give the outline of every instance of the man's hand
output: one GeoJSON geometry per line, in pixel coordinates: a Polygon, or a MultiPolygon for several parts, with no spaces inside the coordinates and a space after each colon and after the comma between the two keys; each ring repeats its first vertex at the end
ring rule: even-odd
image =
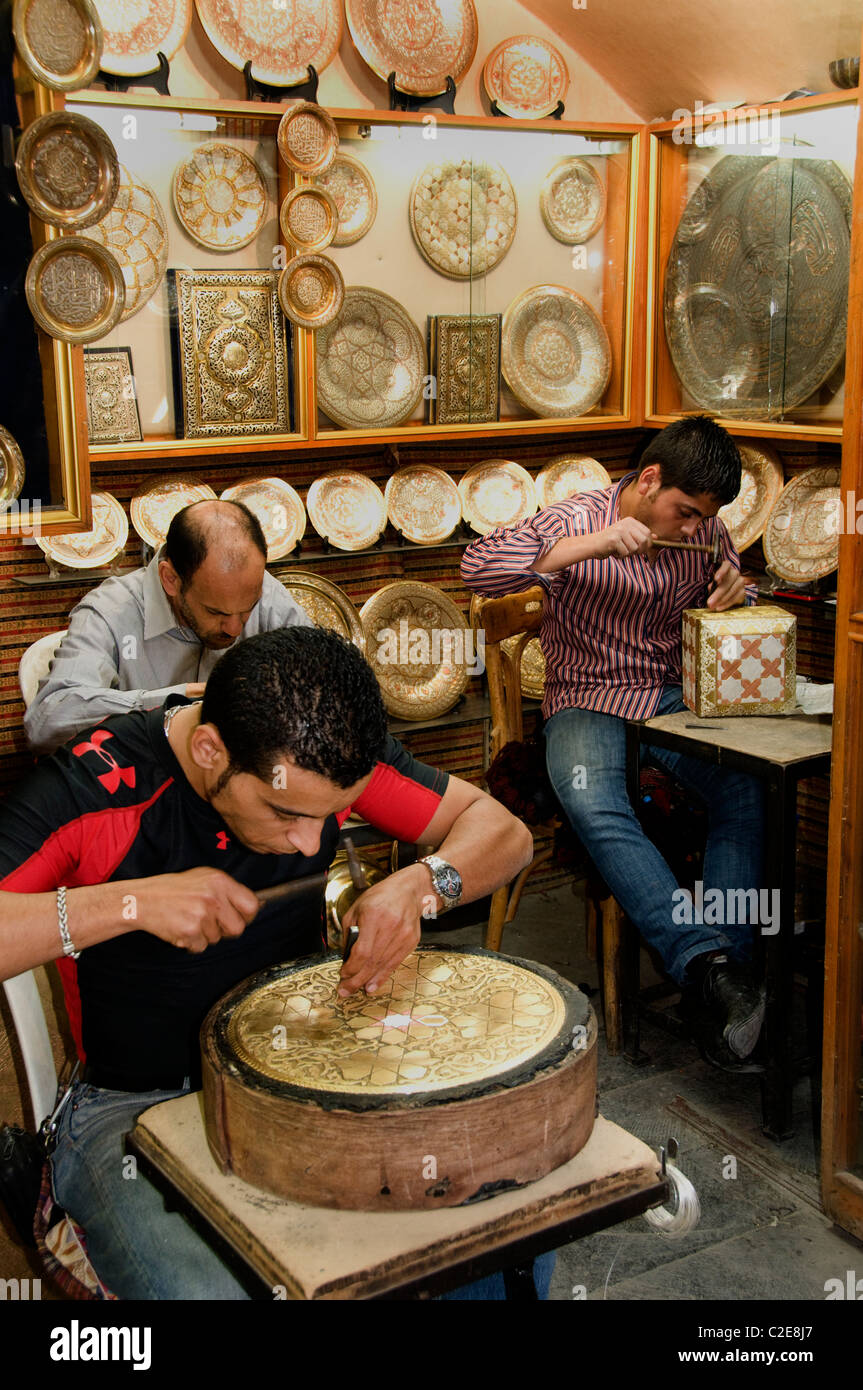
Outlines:
{"type": "Polygon", "coordinates": [[[186,698],[194,700],[202,699],[205,691],[205,683],[199,682],[197,683],[188,683],[185,688],[186,698]]]}
{"type": "Polygon", "coordinates": [[[707,607],[716,612],[744,604],[746,600],[746,586],[743,577],[730,560],[725,560],[716,572],[713,581],[714,587],[707,600],[707,607]]]}
{"type": "Polygon", "coordinates": [[[420,921],[424,902],[432,891],[429,872],[423,865],[413,865],[390,876],[362,893],[343,916],[342,925],[345,930],[355,924],[359,930],[359,936],[348,961],[342,968],[339,996],[345,997],[363,988],[371,995],[377,991],[418,944],[420,939],[420,921]]]}
{"type": "Polygon", "coordinates": [[[220,870],[202,867],[175,874],[165,874],[123,885],[136,898],[136,926],[179,948],[198,954],[224,937],[238,937],[260,909],[260,902],[252,891],[220,870]]]}
{"type": "Polygon", "coordinates": [[[651,533],[648,527],[633,517],[624,517],[596,535],[597,551],[597,558],[605,558],[613,556],[624,558],[633,554],[646,552],[651,540],[651,533]]]}

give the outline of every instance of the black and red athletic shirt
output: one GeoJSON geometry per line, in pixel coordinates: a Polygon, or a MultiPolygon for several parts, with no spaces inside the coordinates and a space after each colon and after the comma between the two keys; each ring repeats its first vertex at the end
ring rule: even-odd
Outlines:
{"type": "MultiPolygon", "coordinates": [[[[117,716],[80,735],[40,763],[32,776],[0,807],[0,889],[28,894],[174,873],[201,866],[216,866],[253,890],[326,870],[336,854],[340,825],[349,811],[326,818],[317,855],[268,855],[251,852],[235,838],[219,815],[189,785],[166,737],[163,722],[165,708],[117,716]]],[[[71,1025],[80,1053],[90,1065],[127,1078],[198,1076],[198,1033],[207,1010],[233,985],[265,967],[321,949],[322,894],[318,891],[291,902],[264,906],[239,938],[222,940],[193,955],[144,931],[132,931],[84,950],[77,964],[65,958],[59,962],[71,1025]]],[[[446,790],[448,775],[417,761],[389,735],[366,789],[352,808],[388,836],[410,842],[420,840],[446,790]]],[[[172,696],[166,705],[187,702],[172,696]]]]}

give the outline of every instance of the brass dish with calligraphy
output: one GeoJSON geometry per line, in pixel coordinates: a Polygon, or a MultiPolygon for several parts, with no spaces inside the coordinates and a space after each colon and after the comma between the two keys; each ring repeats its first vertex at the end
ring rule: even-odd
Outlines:
{"type": "Polygon", "coordinates": [[[181,225],[193,240],[206,248],[219,251],[233,251],[248,245],[259,233],[267,214],[268,198],[265,180],[256,162],[240,148],[221,141],[210,141],[198,147],[175,170],[172,188],[174,207],[181,225]]]}
{"type": "Polygon", "coordinates": [[[228,63],[242,71],[247,61],[251,62],[254,77],[260,82],[285,87],[307,81],[309,64],[320,74],[337,55],[342,33],[342,12],[339,0],[240,0],[195,0],[199,18],[209,41],[228,63]]]}
{"type": "Polygon", "coordinates": [[[103,129],[89,117],[66,111],[56,111],[40,116],[25,131],[19,144],[15,165],[20,189],[30,208],[42,221],[69,231],[82,229],[100,221],[112,208],[117,197],[120,175],[118,158],[112,142],[103,129]]]}
{"type": "Polygon", "coordinates": [[[351,641],[360,651],[365,652],[365,635],[357,610],[346,593],[337,585],[312,572],[290,567],[286,567],[273,573],[317,627],[335,632],[351,641]]]}
{"type": "Polygon", "coordinates": [[[562,243],[572,245],[585,243],[595,235],[605,218],[607,197],[605,186],[593,163],[587,159],[576,157],[567,157],[558,161],[549,172],[540,194],[540,210],[543,221],[550,234],[562,243]]]}
{"type": "Polygon", "coordinates": [[[486,273],[499,263],[509,250],[515,235],[517,219],[516,195],[509,177],[500,165],[468,158],[457,161],[445,160],[431,163],[416,176],[411,192],[409,206],[411,229],[420,252],[434,268],[450,278],[466,278],[486,273]]]}
{"type": "Polygon", "coordinates": [[[168,261],[168,237],[166,219],[160,203],[152,189],[121,164],[119,188],[114,205],[106,216],[85,234],[104,246],[115,258],[122,272],[125,288],[125,304],[120,321],[126,320],[144,307],[162,283],[168,261]]]}
{"type": "Polygon", "coordinates": [[[88,531],[47,536],[35,535],[36,543],[46,556],[60,566],[74,569],[95,568],[109,564],[123,551],[128,535],[129,523],[121,504],[110,493],[94,492],[91,497],[92,525],[88,531]]]}
{"type": "Polygon", "coordinates": [[[98,14],[92,0],[15,0],[13,11],[13,32],[18,49],[27,66],[39,82],[51,89],[64,92],[89,86],[99,71],[103,46],[103,34],[98,14]]]}
{"type": "Polygon", "coordinates": [[[277,132],[277,143],[279,151],[286,164],[296,172],[309,176],[315,176],[328,170],[335,160],[338,151],[339,137],[336,125],[329,113],[315,103],[299,100],[288,107],[281,119],[277,132]]]}
{"type": "Polygon", "coordinates": [[[332,421],[347,428],[386,428],[399,424],[411,416],[421,399],[426,368],[426,350],[420,331],[405,309],[393,297],[367,286],[349,286],[345,291],[343,307],[336,320],[317,334],[318,404],[332,421]]]}
{"type": "Polygon", "coordinates": [[[770,513],[782,491],[784,476],[781,460],[773,449],[760,443],[756,445],[737,441],[742,463],[740,491],[734,501],[720,509],[717,515],[724,523],[738,552],[743,551],[761,536],[770,513]]]}
{"type": "MultiPolygon", "coordinates": [[[[521,657],[521,693],[525,699],[543,700],[545,691],[546,667],[543,651],[538,637],[534,636],[524,646],[521,657]]],[[[516,645],[521,638],[517,635],[501,640],[501,646],[508,654],[512,654],[516,645]]]]}
{"type": "Polygon", "coordinates": [[[192,0],[95,0],[103,31],[103,49],[100,67],[104,72],[120,76],[132,76],[150,73],[158,68],[158,56],[161,51],[169,62],[184,44],[190,28],[193,7],[192,0]]]}
{"type": "Polygon", "coordinates": [[[364,475],[350,470],[341,470],[332,472],[314,481],[308,491],[306,503],[308,514],[317,533],[338,549],[351,551],[365,548],[374,544],[384,530],[386,523],[386,505],[382,492],[372,480],[364,475]]]}
{"type": "Polygon", "coordinates": [[[458,485],[464,518],[472,529],[484,536],[499,527],[511,527],[535,514],[537,509],[536,489],[530,474],[516,462],[500,459],[489,459],[475,465],[464,474],[458,485]]]}
{"type": "Polygon", "coordinates": [[[390,522],[407,540],[419,544],[433,544],[443,542],[454,532],[462,517],[461,501],[457,486],[446,472],[430,465],[417,464],[401,468],[388,479],[384,493],[390,522]]]}
{"type": "Polygon", "coordinates": [[[386,709],[391,715],[409,720],[431,719],[449,711],[465,691],[471,674],[476,674],[474,635],[459,609],[446,594],[430,585],[413,581],[398,581],[377,591],[363,606],[360,613],[366,636],[366,654],[378,680],[386,709]]]}
{"type": "Polygon", "coordinates": [[[0,425],[0,503],[12,501],[20,495],[25,481],[25,462],[20,446],[9,431],[0,425]]]}
{"type": "Polygon", "coordinates": [[[285,241],[297,251],[311,253],[323,251],[334,239],[338,226],[339,216],[335,201],[323,187],[304,187],[294,188],[284,199],[280,211],[280,225],[285,241]]]}
{"type": "Polygon", "coordinates": [[[764,529],[762,541],[768,568],[786,582],[802,585],[824,577],[837,569],[839,561],[839,539],[843,524],[843,498],[840,489],[840,468],[827,466],[810,468],[793,478],[784,488],[773,508],[764,529]]]}
{"type": "Polygon", "coordinates": [[[362,162],[349,154],[340,152],[329,170],[315,177],[316,186],[325,190],[334,200],[338,214],[337,227],[333,241],[333,246],[340,247],[352,244],[359,240],[369,231],[375,220],[377,212],[377,194],[371,174],[362,162]]]}
{"type": "Polygon", "coordinates": [[[542,418],[585,415],[602,397],[611,375],[611,348],[607,332],[593,308],[586,299],[566,287],[555,285],[539,285],[526,290],[514,299],[504,314],[502,328],[502,371],[511,390],[521,404],[542,418]]]}
{"type": "Polygon", "coordinates": [[[578,493],[602,489],[611,485],[612,480],[603,466],[590,456],[579,456],[563,455],[550,460],[536,477],[536,489],[539,508],[543,509],[578,493]]]}
{"type": "Polygon", "coordinates": [[[501,112],[515,118],[541,119],[551,115],[565,98],[569,84],[569,73],[562,55],[552,44],[536,36],[520,35],[505,39],[492,50],[483,66],[483,83],[487,94],[501,112]]]}
{"type": "Polygon", "coordinates": [[[282,558],[293,551],[306,530],[306,512],[300,496],[290,484],[277,477],[263,477],[244,481],[227,488],[221,493],[221,500],[241,502],[253,512],[260,523],[267,545],[267,564],[282,558]]]}
{"type": "Polygon", "coordinates": [[[345,9],[350,35],[359,54],[378,77],[386,81],[391,71],[395,74],[395,84],[400,91],[416,95],[433,95],[445,92],[447,75],[458,84],[472,63],[476,50],[478,34],[478,20],[473,0],[426,0],[395,0],[346,0],[345,9]]]}
{"type": "Polygon", "coordinates": [[[39,326],[51,336],[70,343],[84,343],[103,337],[120,321],[125,301],[124,281],[120,268],[112,255],[97,243],[85,237],[65,236],[44,244],[34,255],[27,270],[25,292],[30,310],[39,326]]]}
{"type": "Polygon", "coordinates": [[[177,513],[197,501],[216,499],[217,494],[211,487],[190,476],[179,473],[158,477],[142,485],[130,501],[130,515],[133,528],[142,539],[155,550],[163,545],[171,522],[177,513]]]}
{"type": "Polygon", "coordinates": [[[296,325],[314,331],[324,327],[338,317],[343,306],[345,291],[342,277],[337,265],[328,257],[319,255],[302,255],[291,260],[279,276],[278,295],[283,313],[296,325]]]}

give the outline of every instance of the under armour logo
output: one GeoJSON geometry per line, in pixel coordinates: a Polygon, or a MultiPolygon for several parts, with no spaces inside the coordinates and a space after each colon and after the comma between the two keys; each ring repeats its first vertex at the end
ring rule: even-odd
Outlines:
{"type": "Polygon", "coordinates": [[[217,848],[222,851],[226,850],[229,843],[229,839],[225,831],[217,832],[217,848]]]}
{"type": "Polygon", "coordinates": [[[113,755],[101,746],[113,736],[108,730],[96,730],[93,735],[91,741],[80,743],[73,748],[73,755],[81,757],[88,752],[95,752],[98,756],[109,768],[108,772],[98,775],[98,780],[110,794],[116,792],[121,782],[131,788],[135,786],[136,774],[134,766],[128,767],[120,767],[113,755]]]}

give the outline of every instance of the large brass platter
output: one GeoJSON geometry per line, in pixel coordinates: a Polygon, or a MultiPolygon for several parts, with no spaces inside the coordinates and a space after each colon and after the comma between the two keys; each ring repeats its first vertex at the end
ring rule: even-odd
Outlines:
{"type": "Polygon", "coordinates": [[[333,422],[348,428],[388,428],[409,418],[421,399],[426,368],[426,350],[421,333],[405,309],[391,296],[367,286],[349,286],[345,291],[343,307],[337,319],[317,334],[318,403],[333,422]]]}
{"type": "Polygon", "coordinates": [[[318,627],[335,632],[348,639],[361,651],[365,652],[365,634],[356,608],[346,593],[337,585],[312,572],[289,567],[273,572],[275,576],[318,627]]]}
{"type": "Polygon", "coordinates": [[[249,244],[257,236],[267,215],[268,201],[266,184],[259,166],[244,150],[222,141],[209,141],[196,148],[191,155],[177,166],[172,185],[174,207],[181,225],[193,240],[210,250],[233,251],[249,244]]]}
{"type": "Polygon", "coordinates": [[[109,564],[124,548],[128,535],[129,524],[122,505],[110,493],[94,492],[91,497],[92,513],[92,526],[88,531],[48,536],[35,535],[36,543],[48,557],[61,566],[75,569],[97,567],[109,564]]]}
{"type": "Polygon", "coordinates": [[[409,206],[411,228],[417,245],[424,258],[437,270],[451,278],[465,278],[486,273],[499,263],[511,246],[516,231],[517,215],[516,195],[508,175],[500,165],[466,158],[457,161],[441,160],[430,164],[416,176],[411,192],[409,206]]]}
{"type": "Polygon", "coordinates": [[[384,496],[376,484],[365,475],[349,470],[339,470],[330,473],[314,481],[308,491],[306,503],[308,514],[317,533],[338,549],[351,551],[372,546],[386,527],[386,506],[384,496]]]}
{"type": "Polygon", "coordinates": [[[840,491],[840,471],[838,467],[814,467],[796,476],[785,486],[768,519],[763,534],[763,547],[769,569],[783,579],[794,584],[804,584],[823,577],[837,569],[839,560],[839,538],[842,527],[842,495],[840,491]]]}
{"type": "Polygon", "coordinates": [[[517,118],[543,118],[552,114],[565,98],[569,83],[569,73],[562,55],[552,44],[536,36],[520,35],[506,38],[491,51],[483,66],[483,81],[487,94],[504,114],[517,118]]]}
{"type": "Polygon", "coordinates": [[[389,478],[385,487],[385,497],[389,521],[407,540],[420,544],[441,543],[452,534],[462,517],[461,501],[457,486],[446,472],[430,465],[414,464],[400,469],[389,478]]]}
{"type": "Polygon", "coordinates": [[[278,285],[278,297],[283,312],[295,325],[314,331],[324,327],[338,317],[343,306],[345,290],[341,273],[337,265],[327,256],[308,254],[294,257],[280,274],[278,285]]]}
{"type": "Polygon", "coordinates": [[[240,70],[251,60],[254,78],[274,86],[290,86],[306,81],[310,64],[321,74],[338,52],[342,31],[341,0],[286,0],[285,4],[272,0],[195,0],[200,20],[210,42],[231,65],[240,70]]]}
{"type": "Polygon", "coordinates": [[[102,26],[104,43],[100,67],[105,72],[121,76],[129,76],[149,73],[158,69],[158,53],[162,53],[169,62],[184,44],[190,27],[193,6],[191,0],[94,0],[102,26]]]}
{"type": "MultiPolygon", "coordinates": [[[[546,670],[545,658],[538,637],[532,637],[523,647],[521,659],[521,694],[528,699],[540,700],[544,699],[546,670]]],[[[501,640],[501,646],[507,653],[511,653],[520,639],[519,635],[501,640]]]]}
{"type": "Polygon", "coordinates": [[[27,127],[18,147],[16,170],[21,191],[31,209],[42,221],[69,231],[91,226],[109,213],[116,199],[119,185],[119,163],[113,143],[103,129],[88,117],[64,110],[43,115],[27,127]]]}
{"type": "Polygon", "coordinates": [[[522,405],[542,417],[580,416],[589,411],[602,397],[611,375],[611,348],[607,332],[588,301],[570,289],[557,285],[538,285],[523,292],[507,307],[502,324],[502,371],[511,390],[522,405]]]}
{"type": "Polygon", "coordinates": [[[37,80],[49,88],[64,92],[88,86],[98,73],[103,45],[103,36],[98,14],[92,0],[15,0],[13,12],[13,31],[20,54],[37,80]]]}
{"type": "Polygon", "coordinates": [[[121,164],[119,189],[113,206],[108,214],[85,234],[102,245],[115,257],[121,269],[125,286],[125,304],[120,320],[126,320],[144,307],[162,283],[168,259],[168,236],[165,216],[160,203],[152,189],[121,164]]]}
{"type": "Polygon", "coordinates": [[[39,326],[52,336],[66,342],[83,343],[103,337],[120,321],[125,301],[124,281],[120,268],[112,255],[97,243],[84,237],[65,236],[44,244],[32,258],[26,274],[25,291],[30,310],[39,326]]]}
{"type": "Polygon", "coordinates": [[[364,164],[360,160],[342,151],[328,170],[316,177],[315,184],[328,192],[335,202],[338,214],[337,227],[333,241],[334,246],[340,247],[355,243],[369,231],[375,220],[377,209],[377,196],[373,178],[364,164]]]}
{"type": "Polygon", "coordinates": [[[409,720],[431,719],[450,710],[464,692],[474,668],[472,637],[462,613],[447,595],[430,585],[412,581],[402,581],[382,587],[362,606],[361,617],[366,635],[366,655],[378,679],[385,706],[391,715],[409,720]]]}
{"type": "Polygon", "coordinates": [[[539,508],[543,509],[578,493],[602,489],[611,485],[611,478],[603,466],[590,456],[564,455],[550,460],[536,477],[536,489],[539,508]]]}
{"type": "Polygon", "coordinates": [[[255,514],[263,530],[267,546],[267,563],[271,563],[292,552],[306,530],[306,512],[300,496],[290,484],[277,477],[263,477],[244,481],[227,488],[221,493],[221,499],[243,503],[255,514]]]}
{"type": "Polygon", "coordinates": [[[683,387],[696,404],[722,415],[773,419],[801,404],[824,384],[839,365],[845,352],[852,185],[833,161],[729,155],[720,160],[693,193],[679,222],[667,263],[664,303],[665,331],[674,365],[683,387]]]}
{"type": "Polygon", "coordinates": [[[338,152],[339,140],[338,130],[332,118],[325,109],[312,102],[298,100],[290,105],[281,119],[277,132],[277,145],[282,158],[297,173],[314,176],[324,172],[332,165],[338,152]]]}
{"type": "Polygon", "coordinates": [[[489,459],[475,465],[464,474],[458,485],[464,518],[473,530],[484,536],[500,526],[510,527],[535,514],[537,507],[536,489],[530,474],[516,462],[500,459],[489,459]]]}
{"type": "Polygon", "coordinates": [[[285,241],[298,252],[315,253],[324,250],[334,239],[338,225],[338,211],[334,200],[324,188],[301,186],[290,191],[283,201],[280,211],[280,225],[285,241]]]}
{"type": "Polygon", "coordinates": [[[139,536],[155,550],[163,545],[171,522],[177,513],[194,502],[216,498],[217,494],[208,484],[201,483],[192,477],[178,473],[158,477],[143,484],[132,498],[130,504],[130,514],[132,525],[139,536]]]}
{"type": "Polygon", "coordinates": [[[24,484],[25,474],[25,461],[21,450],[17,442],[9,431],[0,425],[0,504],[15,500],[20,494],[24,484]]]}
{"type": "Polygon", "coordinates": [[[763,444],[747,444],[737,441],[742,460],[741,487],[736,499],[719,510],[718,515],[728,529],[733,543],[739,552],[751,545],[762,533],[768,517],[782,490],[784,483],[784,475],[781,461],[773,449],[763,444]]]}
{"type": "Polygon", "coordinates": [[[559,241],[569,245],[585,243],[596,233],[604,220],[606,212],[606,190],[601,177],[592,161],[577,157],[566,157],[556,163],[547,176],[540,194],[540,209],[543,221],[549,233],[559,241]]]}
{"type": "Polygon", "coordinates": [[[396,87],[403,92],[418,95],[438,94],[446,90],[446,78],[451,75],[457,85],[470,66],[476,50],[479,20],[472,0],[370,0],[346,0],[345,7],[349,30],[356,49],[375,74],[384,80],[394,71],[396,87]]]}

